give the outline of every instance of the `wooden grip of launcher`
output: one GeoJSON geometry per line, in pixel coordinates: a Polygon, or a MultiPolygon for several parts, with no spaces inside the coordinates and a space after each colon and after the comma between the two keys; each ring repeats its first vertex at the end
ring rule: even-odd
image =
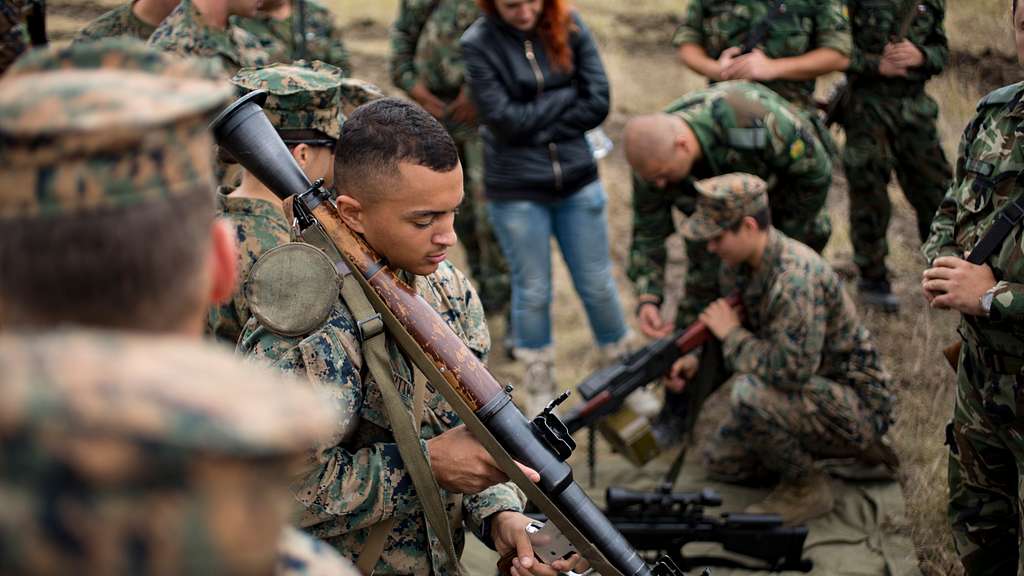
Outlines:
{"type": "Polygon", "coordinates": [[[962,347],[962,340],[959,339],[954,342],[943,349],[943,354],[954,372],[958,371],[959,358],[962,347]]]}

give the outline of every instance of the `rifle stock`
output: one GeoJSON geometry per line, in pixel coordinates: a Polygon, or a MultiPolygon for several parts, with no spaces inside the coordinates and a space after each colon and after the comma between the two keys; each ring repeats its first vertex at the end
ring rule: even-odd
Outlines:
{"type": "MultiPolygon", "coordinates": [[[[530,423],[511,401],[510,388],[503,387],[430,305],[409,286],[361,238],[344,224],[332,200],[318,183],[311,186],[260,109],[261,99],[258,91],[245,96],[223,112],[211,125],[218,143],[283,200],[294,198],[291,205],[303,237],[317,237],[311,243],[327,250],[339,267],[350,269],[383,320],[391,336],[449,402],[472,433],[493,456],[499,466],[555,524],[593,568],[603,575],[646,576],[653,572],[572,478],[572,470],[564,461],[574,445],[558,419],[547,411],[530,423]],[[513,458],[537,471],[542,479],[535,485],[520,470],[513,458]]],[[[663,565],[654,567],[665,574],[663,565]]]]}
{"type": "MultiPolygon", "coordinates": [[[[620,362],[593,374],[577,386],[577,391],[585,401],[567,412],[562,419],[570,433],[591,425],[620,409],[628,396],[637,389],[667,374],[676,360],[708,342],[713,336],[707,326],[698,320],[689,326],[676,332],[671,336],[656,341],[635,352],[620,362]]],[[[727,302],[738,312],[743,311],[739,295],[734,293],[727,297],[727,302]]]]}

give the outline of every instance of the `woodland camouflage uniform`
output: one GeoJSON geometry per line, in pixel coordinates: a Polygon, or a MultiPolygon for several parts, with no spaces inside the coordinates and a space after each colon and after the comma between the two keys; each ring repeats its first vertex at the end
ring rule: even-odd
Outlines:
{"type": "Polygon", "coordinates": [[[0,3],[0,75],[4,72],[18,57],[28,49],[27,33],[22,12],[22,1],[5,1],[0,3]]]}
{"type": "MultiPolygon", "coordinates": [[[[323,397],[301,384],[241,363],[190,338],[155,333],[66,326],[9,327],[0,341],[0,490],[0,572],[7,574],[354,574],[340,557],[285,528],[289,513],[287,481],[291,463],[332,430],[337,415],[323,397]]],[[[96,42],[83,47],[81,67],[74,69],[76,48],[38,51],[0,81],[0,153],[9,161],[0,166],[0,180],[17,183],[0,191],[0,226],[54,222],[118,209],[127,219],[155,204],[200,199],[205,191],[212,207],[213,177],[212,139],[207,126],[212,116],[229,102],[229,86],[209,80],[207,67],[176,59],[147,49],[140,42],[96,42]],[[103,45],[110,58],[95,57],[103,45]]]]}
{"type": "MultiPolygon", "coordinates": [[[[1019,224],[987,261],[999,281],[988,317],[963,316],[959,332],[963,340],[957,375],[957,394],[953,420],[946,434],[950,448],[949,471],[950,497],[949,512],[957,550],[969,575],[1024,572],[1024,551],[1020,526],[1024,496],[1018,484],[1024,462],[1024,392],[1021,383],[1024,373],[1024,233],[1019,224]]],[[[929,262],[942,255],[964,257],[989,230],[1003,206],[1024,193],[1019,176],[1024,167],[1024,144],[1020,131],[1024,117],[1024,82],[993,91],[979,103],[976,117],[969,123],[960,142],[953,182],[932,222],[931,234],[922,251],[929,262]]]]}
{"type": "MultiPolygon", "coordinates": [[[[337,142],[344,116],[341,110],[341,69],[317,61],[308,68],[301,62],[296,65],[275,64],[260,68],[243,68],[231,81],[243,93],[259,89],[269,92],[262,108],[271,123],[286,140],[297,131],[314,131],[319,136],[337,142]]],[[[239,286],[231,301],[211,309],[208,328],[217,339],[232,346],[236,344],[250,313],[245,294],[244,283],[253,264],[267,250],[289,241],[291,227],[280,204],[261,199],[232,196],[223,186],[218,192],[217,205],[218,215],[228,218],[233,226],[239,248],[238,259],[239,286]]]]}
{"type": "MultiPolygon", "coordinates": [[[[824,207],[831,181],[831,160],[825,147],[817,137],[815,129],[798,110],[776,94],[759,84],[738,81],[719,83],[681,98],[665,109],[667,113],[678,115],[694,130],[704,155],[693,167],[690,177],[683,181],[669,183],[663,190],[634,176],[633,204],[634,208],[633,237],[629,259],[628,276],[633,280],[637,294],[664,297],[665,241],[675,230],[671,209],[675,207],[688,215],[693,213],[697,196],[692,181],[737,171],[755,174],[770,183],[768,192],[773,220],[778,229],[820,251],[828,241],[831,229],[824,207]]],[[[688,261],[685,295],[681,301],[677,324],[686,325],[719,294],[717,283],[720,260],[706,251],[706,243],[687,240],[688,261]]]]}
{"type": "Polygon", "coordinates": [[[285,19],[279,20],[263,15],[252,18],[232,17],[233,23],[249,32],[257,39],[268,54],[270,62],[290,63],[297,60],[318,60],[340,68],[345,75],[351,75],[352,71],[349,54],[343,41],[341,29],[330,10],[315,0],[291,0],[293,8],[292,14],[285,19]],[[298,1],[303,1],[305,9],[305,53],[300,55],[295,28],[298,1]]]}
{"type": "Polygon", "coordinates": [[[942,72],[948,60],[948,44],[943,25],[945,0],[847,0],[855,45],[848,71],[850,102],[838,116],[846,134],[843,163],[849,186],[851,233],[855,262],[866,280],[883,280],[887,277],[885,258],[888,253],[886,234],[892,209],[887,190],[890,174],[894,167],[901,188],[916,211],[919,235],[922,241],[927,238],[932,219],[950,182],[951,172],[937,129],[938,105],[925,91],[926,80],[942,72]],[[886,78],[878,74],[878,64],[885,46],[897,35],[905,17],[912,9],[914,16],[906,38],[921,50],[925,58],[924,65],[910,70],[907,78],[886,78]]]}
{"type": "MultiPolygon", "coordinates": [[[[420,81],[436,96],[446,103],[453,101],[466,84],[460,42],[463,32],[482,15],[474,0],[402,0],[397,18],[392,28],[390,72],[394,85],[407,93],[420,81]]],[[[483,178],[483,146],[476,124],[464,125],[447,118],[440,118],[456,143],[464,173],[465,198],[456,221],[456,232],[466,252],[471,275],[478,283],[484,308],[489,312],[503,309],[510,300],[510,287],[507,267],[489,222],[484,203],[483,178]]]]}
{"type": "MultiPolygon", "coordinates": [[[[767,244],[759,268],[722,266],[721,295],[739,292],[744,312],[743,325],[731,331],[721,344],[726,370],[732,374],[731,411],[705,450],[705,465],[712,474],[739,482],[774,472],[785,481],[798,483],[812,473],[815,458],[857,456],[881,437],[890,425],[891,397],[887,389],[890,381],[872,339],[843,288],[840,279],[824,259],[810,248],[769,227],[767,244]]],[[[686,237],[705,240],[717,236],[746,216],[753,216],[768,206],[764,181],[745,174],[732,174],[700,182],[697,212],[682,229],[686,237]]]]}
{"type": "Polygon", "coordinates": [[[226,73],[232,75],[243,67],[263,66],[269,63],[269,56],[260,44],[259,40],[243,29],[229,23],[227,28],[223,30],[206,25],[192,0],[181,0],[180,4],[169,14],[150,37],[148,43],[159,49],[175,53],[181,56],[192,56],[217,60],[221,63],[226,73]]]}
{"type": "Polygon", "coordinates": [[[127,36],[146,41],[157,28],[141,20],[132,11],[134,0],[121,5],[103,14],[91,21],[77,33],[73,40],[74,43],[93,41],[98,39],[122,36],[127,36]]]}
{"type": "MultiPolygon", "coordinates": [[[[831,48],[846,56],[850,56],[852,45],[849,23],[842,3],[838,0],[786,0],[786,10],[783,16],[772,19],[762,41],[756,45],[770,58],[796,57],[818,48],[831,48]]],[[[717,59],[728,48],[742,46],[753,28],[777,3],[773,0],[690,0],[685,18],[675,33],[673,41],[676,46],[691,43],[702,46],[710,58],[717,59]]],[[[798,81],[778,80],[763,83],[796,105],[812,111],[815,80],[798,81]]]]}
{"type": "MultiPolygon", "coordinates": [[[[350,310],[339,300],[331,310],[327,322],[309,334],[296,337],[279,336],[260,324],[256,317],[251,318],[240,341],[238,350],[330,389],[342,413],[334,437],[324,444],[306,477],[298,484],[296,496],[306,507],[300,524],[309,532],[335,546],[346,557],[355,558],[363,548],[371,527],[386,518],[396,518],[374,574],[409,574],[420,576],[445,573],[444,550],[428,522],[395,442],[378,384],[367,371],[357,325],[350,310]]],[[[471,283],[453,266],[446,261],[430,276],[406,278],[480,359],[485,359],[491,345],[482,308],[471,283]]],[[[460,553],[464,544],[463,524],[486,543],[490,541],[487,517],[504,510],[522,511],[522,494],[513,484],[505,482],[473,495],[442,494],[455,535],[456,550],[460,553]]],[[[420,435],[424,451],[427,440],[462,423],[440,394],[429,389],[425,400],[420,435]]],[[[396,387],[411,412],[414,390],[412,367],[390,337],[387,342],[396,387]]]]}

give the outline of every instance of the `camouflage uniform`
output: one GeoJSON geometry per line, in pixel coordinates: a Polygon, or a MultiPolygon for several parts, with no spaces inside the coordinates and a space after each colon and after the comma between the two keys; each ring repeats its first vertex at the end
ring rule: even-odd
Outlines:
{"type": "MultiPolygon", "coordinates": [[[[947,438],[950,448],[949,471],[950,497],[949,510],[956,548],[969,575],[1024,572],[1024,555],[1020,527],[1024,497],[1019,487],[1020,469],[1024,460],[1024,420],[1021,413],[1024,363],[1024,233],[1019,224],[987,261],[999,282],[988,317],[963,316],[959,330],[964,342],[959,360],[956,406],[947,438]]],[[[998,213],[1010,201],[1024,193],[1017,177],[1024,168],[1024,146],[1020,130],[1024,116],[1024,82],[999,89],[980,101],[977,115],[968,126],[960,143],[953,182],[932,222],[931,234],[922,251],[929,262],[946,255],[964,257],[992,225],[998,213]]]]}
{"type": "Polygon", "coordinates": [[[156,27],[141,20],[132,11],[134,1],[123,4],[105,13],[90,22],[74,36],[73,43],[87,42],[103,38],[126,36],[136,38],[145,42],[155,31],[156,27]]]}
{"type": "Polygon", "coordinates": [[[262,66],[269,63],[269,57],[256,38],[246,31],[229,23],[226,29],[222,30],[206,25],[203,21],[201,15],[191,0],[181,0],[180,4],[168,15],[149,38],[149,44],[159,49],[175,53],[181,56],[195,56],[219,60],[227,74],[235,74],[240,68],[262,66]]]}
{"type": "Polygon", "coordinates": [[[10,65],[22,54],[28,49],[27,34],[21,10],[21,1],[6,1],[0,2],[0,74],[7,70],[10,65]]]}
{"type": "MultiPolygon", "coordinates": [[[[407,93],[421,80],[432,93],[446,103],[453,102],[465,85],[464,68],[459,40],[464,32],[481,14],[474,0],[402,0],[397,18],[392,29],[390,71],[393,84],[407,93]]],[[[489,312],[502,310],[510,301],[510,287],[507,267],[495,237],[484,205],[483,178],[483,145],[476,125],[462,125],[448,118],[441,118],[456,143],[464,172],[465,199],[456,222],[456,232],[465,250],[471,275],[477,281],[485,310],[489,312]]]]}
{"type": "Polygon", "coordinates": [[[888,253],[886,234],[892,210],[886,186],[894,167],[901,187],[915,209],[921,241],[927,238],[932,218],[940,203],[951,178],[951,169],[944,153],[936,126],[938,106],[924,90],[926,80],[942,72],[948,60],[948,46],[943,26],[944,0],[914,0],[910,5],[904,0],[848,0],[855,46],[848,71],[850,96],[848,107],[838,115],[846,134],[843,163],[849,186],[851,234],[855,261],[865,279],[886,279],[885,257],[888,253]],[[917,12],[906,38],[923,51],[926,60],[921,67],[910,70],[907,78],[887,78],[877,74],[880,56],[891,37],[896,36],[908,9],[917,12]]]}
{"type": "MultiPolygon", "coordinates": [[[[296,337],[278,336],[251,318],[239,343],[239,349],[289,373],[293,373],[330,388],[343,412],[335,437],[322,448],[313,467],[296,488],[297,498],[306,506],[301,524],[312,534],[334,545],[347,557],[357,558],[373,525],[390,517],[396,520],[374,574],[405,574],[424,575],[443,572],[445,553],[431,527],[426,522],[420,504],[393,437],[380,390],[364,364],[356,323],[347,307],[339,299],[324,325],[308,335],[296,337]]],[[[481,306],[475,291],[463,275],[446,261],[431,276],[413,278],[417,290],[480,359],[484,359],[491,345],[481,306]]],[[[485,542],[491,541],[486,518],[502,510],[522,511],[522,494],[510,483],[497,485],[473,495],[443,494],[455,534],[456,551],[461,552],[464,542],[463,523],[485,542]]],[[[422,447],[426,451],[426,440],[460,424],[459,418],[438,392],[427,393],[420,433],[422,447]]],[[[414,389],[412,368],[392,339],[387,339],[395,383],[403,399],[411,408],[414,389]]]]}
{"type": "MultiPolygon", "coordinates": [[[[335,554],[285,529],[289,511],[287,480],[293,462],[332,431],[338,415],[321,394],[184,337],[143,331],[119,332],[106,328],[57,328],[58,317],[51,331],[36,324],[29,331],[12,324],[0,339],[0,538],[0,572],[7,574],[269,574],[351,574],[353,569],[335,554]]],[[[11,184],[0,193],[0,227],[80,216],[117,208],[129,216],[150,206],[213,192],[212,138],[207,127],[213,113],[226,105],[231,89],[223,82],[210,82],[202,66],[193,77],[184,72],[190,63],[152,52],[147,59],[139,42],[108,44],[108,59],[97,58],[98,42],[82,48],[82,67],[73,70],[75,49],[40,51],[0,82],[0,153],[8,160],[0,168],[0,179],[11,184]],[[109,69],[121,63],[132,64],[128,69],[109,69]]]]}
{"type": "MultiPolygon", "coordinates": [[[[704,155],[693,167],[690,178],[669,185],[663,190],[634,176],[634,212],[633,235],[628,271],[638,293],[662,297],[664,293],[665,241],[675,230],[670,208],[675,207],[689,216],[694,211],[696,195],[692,180],[738,171],[754,174],[770,182],[769,195],[774,226],[820,251],[829,240],[830,226],[824,207],[831,181],[831,161],[825,148],[804,116],[780,97],[763,86],[746,82],[723,82],[685,96],[669,106],[665,111],[679,116],[694,130],[704,155]]],[[[703,308],[719,294],[717,283],[719,259],[707,252],[705,242],[686,241],[688,264],[685,295],[681,301],[677,324],[689,324],[703,308]]]]}
{"type": "Polygon", "coordinates": [[[314,0],[301,0],[305,5],[305,35],[306,49],[305,54],[298,54],[299,48],[296,44],[295,25],[294,21],[297,16],[297,2],[293,1],[293,14],[286,18],[279,20],[263,15],[252,18],[232,17],[232,23],[244,29],[257,39],[268,54],[271,62],[288,63],[298,60],[318,60],[340,68],[348,76],[352,72],[349,54],[344,44],[341,30],[330,10],[314,0]]]}
{"type": "MultiPolygon", "coordinates": [[[[812,473],[814,458],[857,456],[883,435],[890,423],[891,397],[887,390],[890,378],[882,366],[871,336],[861,322],[837,275],[822,257],[806,246],[769,227],[767,244],[758,270],[744,263],[736,268],[723,265],[721,278],[722,294],[739,292],[745,316],[744,325],[731,331],[721,343],[726,369],[732,373],[731,413],[705,449],[705,464],[711,473],[734,480],[745,480],[766,470],[780,475],[784,481],[798,482],[812,473]]],[[[753,215],[768,205],[764,182],[744,174],[723,176],[701,182],[697,212],[682,231],[686,237],[704,239],[715,237],[744,216],[753,215]]]]}
{"type": "MultiPolygon", "coordinates": [[[[294,131],[312,131],[336,142],[339,137],[343,118],[339,83],[342,78],[341,70],[328,64],[314,62],[308,68],[301,61],[295,65],[275,64],[261,68],[248,68],[242,70],[231,80],[242,93],[258,89],[268,90],[268,95],[262,109],[286,142],[294,131]]],[[[275,204],[261,199],[231,196],[229,190],[222,188],[218,196],[218,215],[227,217],[234,227],[239,248],[238,261],[239,285],[230,302],[210,309],[208,330],[219,340],[234,347],[250,314],[249,307],[242,284],[256,260],[266,251],[290,240],[290,226],[279,203],[275,204]]]]}
{"type": "MultiPolygon", "coordinates": [[[[851,55],[852,43],[849,24],[842,1],[837,0],[787,0],[785,13],[771,21],[762,41],[757,46],[770,58],[796,57],[818,48],[831,48],[846,56],[851,55]]],[[[690,0],[686,17],[675,33],[673,41],[676,46],[691,43],[703,47],[710,58],[717,59],[728,47],[742,47],[753,27],[775,6],[775,0],[690,0]]],[[[796,105],[808,110],[814,110],[813,96],[815,81],[778,80],[763,83],[796,105]]]]}

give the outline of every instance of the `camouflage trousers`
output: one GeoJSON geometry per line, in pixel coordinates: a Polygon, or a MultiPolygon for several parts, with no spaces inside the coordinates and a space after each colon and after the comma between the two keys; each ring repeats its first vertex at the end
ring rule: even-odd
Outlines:
{"type": "MultiPolygon", "coordinates": [[[[684,293],[680,299],[676,319],[676,325],[681,327],[691,324],[705,307],[721,295],[718,280],[721,263],[721,258],[707,251],[707,242],[686,240],[687,266],[684,293]]],[[[823,209],[825,198],[821,198],[807,204],[813,208],[807,213],[779,218],[773,210],[772,218],[774,226],[788,236],[806,244],[819,253],[823,250],[831,234],[831,224],[827,212],[823,209]]]]}
{"type": "Polygon", "coordinates": [[[455,221],[455,230],[465,251],[470,274],[477,286],[482,305],[488,314],[503,312],[510,302],[510,284],[508,268],[492,229],[485,205],[483,179],[483,145],[476,128],[461,126],[447,126],[458,148],[464,174],[464,199],[455,221]]]}
{"type": "Polygon", "coordinates": [[[877,438],[873,421],[853,388],[816,375],[798,390],[785,390],[765,384],[755,376],[742,374],[733,376],[730,400],[730,413],[706,446],[703,455],[705,468],[712,477],[732,482],[765,482],[780,478],[785,481],[798,481],[812,473],[815,459],[857,456],[877,438]]]}
{"type": "Polygon", "coordinates": [[[982,364],[976,347],[966,342],[961,352],[953,421],[946,432],[950,451],[948,472],[950,499],[948,511],[956,549],[968,576],[1024,574],[1024,544],[1021,527],[1024,498],[1021,488],[1024,470],[1024,377],[1018,369],[1016,374],[1000,374],[982,364]]]}
{"type": "Polygon", "coordinates": [[[919,236],[922,242],[927,238],[932,220],[951,180],[951,169],[942,147],[936,125],[938,106],[926,93],[905,97],[889,97],[862,91],[852,93],[846,130],[846,143],[843,153],[843,163],[849,186],[851,238],[854,250],[854,259],[864,278],[886,278],[885,258],[888,253],[886,234],[893,210],[886,186],[894,169],[901,188],[916,212],[919,236]]]}

